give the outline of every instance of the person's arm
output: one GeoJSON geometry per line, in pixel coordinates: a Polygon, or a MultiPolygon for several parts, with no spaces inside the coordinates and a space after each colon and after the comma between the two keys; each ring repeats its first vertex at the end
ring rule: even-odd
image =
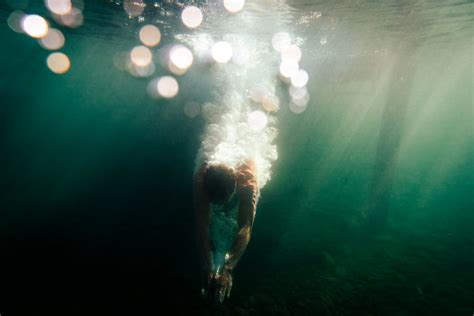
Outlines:
{"type": "Polygon", "coordinates": [[[218,271],[213,277],[212,282],[214,289],[213,296],[215,301],[222,302],[227,297],[229,297],[232,286],[232,273],[234,268],[246,249],[249,241],[254,220],[258,195],[258,189],[257,180],[255,174],[255,167],[254,162],[250,161],[243,165],[240,169],[237,176],[237,187],[240,201],[239,205],[238,220],[239,231],[234,240],[230,251],[226,256],[224,267],[223,271],[218,271]]]}
{"type": "Polygon", "coordinates": [[[196,236],[198,251],[200,259],[201,267],[204,271],[202,272],[209,273],[212,269],[213,262],[209,232],[209,226],[211,215],[210,204],[209,202],[203,186],[203,179],[205,168],[204,164],[195,175],[193,180],[193,193],[195,214],[196,230],[196,236]]]}
{"type": "Polygon", "coordinates": [[[245,164],[239,171],[238,180],[238,187],[240,198],[238,218],[238,226],[239,230],[233,242],[230,253],[226,257],[225,269],[232,271],[243,254],[249,242],[255,216],[258,196],[258,188],[254,163],[251,161],[245,164]]]}

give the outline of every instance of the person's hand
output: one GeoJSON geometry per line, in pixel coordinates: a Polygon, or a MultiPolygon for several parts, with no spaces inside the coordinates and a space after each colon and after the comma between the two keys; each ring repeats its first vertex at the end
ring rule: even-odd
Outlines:
{"type": "Polygon", "coordinates": [[[232,286],[232,269],[225,269],[221,270],[218,270],[213,273],[210,278],[210,298],[215,302],[223,303],[224,299],[229,297],[232,286]]]}

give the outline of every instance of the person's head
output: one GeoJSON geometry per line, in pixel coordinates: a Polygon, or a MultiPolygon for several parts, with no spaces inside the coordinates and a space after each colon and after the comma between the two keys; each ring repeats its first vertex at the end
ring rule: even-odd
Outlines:
{"type": "Polygon", "coordinates": [[[227,167],[223,165],[210,165],[206,170],[204,176],[204,187],[207,194],[211,203],[218,204],[222,204],[226,202],[231,198],[232,194],[235,190],[236,186],[236,176],[235,171],[231,168],[227,167]]]}

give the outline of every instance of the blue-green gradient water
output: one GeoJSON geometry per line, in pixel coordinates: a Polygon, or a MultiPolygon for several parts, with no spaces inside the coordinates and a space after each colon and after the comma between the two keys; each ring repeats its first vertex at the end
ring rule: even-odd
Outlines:
{"type": "MultiPolygon", "coordinates": [[[[138,30],[148,22],[160,26],[163,42],[152,52],[198,32],[185,29],[177,16],[162,16],[152,9],[151,1],[142,18],[128,18],[120,1],[84,1],[84,24],[75,30],[53,24],[64,32],[66,44],[61,50],[71,59],[71,69],[64,75],[55,75],[45,66],[48,53],[33,38],[12,31],[6,22],[16,2],[0,3],[0,306],[0,315],[146,314],[214,315],[471,315],[474,311],[474,208],[473,193],[474,157],[473,124],[473,1],[370,1],[248,0],[242,15],[230,15],[218,7],[208,12],[200,31],[218,38],[232,32],[248,38],[249,43],[270,43],[274,32],[287,31],[297,40],[304,56],[299,64],[308,72],[310,100],[305,111],[297,115],[289,109],[288,85],[278,80],[278,66],[271,51],[257,50],[260,62],[243,78],[236,70],[220,67],[231,85],[222,85],[212,66],[196,61],[185,76],[179,77],[180,92],[173,100],[152,99],[147,92],[148,81],[167,72],[159,67],[151,78],[137,78],[114,66],[114,57],[139,45],[138,30]],[[238,89],[273,74],[275,94],[280,98],[280,111],[274,113],[278,159],[271,166],[271,178],[262,190],[250,245],[236,269],[231,297],[224,305],[210,306],[201,300],[192,203],[192,177],[206,122],[204,114],[190,119],[182,110],[191,101],[201,105],[225,94],[226,87],[238,89]]],[[[51,18],[42,1],[29,1],[21,10],[51,18]]]]}

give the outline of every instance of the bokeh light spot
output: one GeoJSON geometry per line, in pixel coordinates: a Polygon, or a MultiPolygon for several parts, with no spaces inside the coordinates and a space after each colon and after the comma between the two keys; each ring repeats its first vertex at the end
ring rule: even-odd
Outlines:
{"type": "Polygon", "coordinates": [[[254,102],[259,103],[261,102],[266,93],[265,89],[261,86],[252,86],[249,90],[249,95],[250,97],[254,102]]]}
{"type": "Polygon", "coordinates": [[[183,24],[189,28],[196,28],[201,24],[203,20],[203,16],[202,11],[198,8],[194,6],[187,6],[182,12],[181,17],[183,24]]]}
{"type": "Polygon", "coordinates": [[[300,88],[298,88],[294,86],[290,86],[289,91],[290,96],[295,99],[300,99],[304,97],[304,96],[308,94],[307,88],[305,86],[300,88]]]}
{"type": "Polygon", "coordinates": [[[175,97],[178,93],[179,89],[179,87],[178,83],[174,77],[168,76],[164,76],[160,78],[159,78],[156,85],[158,94],[163,97],[166,98],[171,98],[175,97]]]}
{"type": "Polygon", "coordinates": [[[302,107],[307,105],[310,98],[308,93],[300,98],[292,98],[292,102],[296,105],[302,107]]]}
{"type": "Polygon", "coordinates": [[[215,61],[219,63],[226,63],[230,61],[232,57],[233,53],[232,47],[229,43],[222,41],[214,44],[212,48],[212,56],[215,61]]]}
{"type": "Polygon", "coordinates": [[[273,35],[272,40],[272,46],[276,51],[281,52],[285,49],[291,45],[291,39],[290,35],[286,32],[278,32],[273,35]]]}
{"type": "Polygon", "coordinates": [[[130,53],[126,51],[123,51],[115,53],[112,60],[115,67],[120,70],[123,71],[127,70],[128,64],[132,63],[131,62],[130,57],[130,53]]]}
{"type": "Polygon", "coordinates": [[[171,48],[169,56],[170,58],[170,62],[177,68],[185,71],[192,65],[193,61],[193,55],[191,51],[186,47],[182,45],[176,45],[171,48]]]}
{"type": "Polygon", "coordinates": [[[300,49],[297,45],[291,45],[282,50],[281,55],[282,60],[287,61],[291,60],[292,61],[298,63],[300,60],[302,56],[302,53],[300,49]]]}
{"type": "Polygon", "coordinates": [[[127,69],[132,76],[142,78],[151,76],[154,73],[155,69],[155,65],[152,63],[149,64],[144,66],[140,66],[135,64],[129,60],[127,64],[127,69]]]}
{"type": "Polygon", "coordinates": [[[187,103],[186,103],[183,109],[184,112],[187,117],[192,118],[193,118],[199,115],[201,110],[199,103],[195,102],[189,102],[187,103]]]}
{"type": "Polygon", "coordinates": [[[146,6],[146,5],[143,0],[125,0],[123,3],[124,10],[125,10],[127,14],[131,17],[136,17],[140,16],[143,12],[146,6]]]}
{"type": "Polygon", "coordinates": [[[280,65],[280,74],[285,78],[290,78],[298,72],[299,68],[299,67],[298,63],[292,60],[283,60],[280,65]]]}
{"type": "Polygon", "coordinates": [[[224,6],[227,11],[231,13],[236,13],[242,10],[245,4],[245,0],[224,0],[223,3],[224,6]]]}
{"type": "Polygon", "coordinates": [[[187,69],[183,69],[179,68],[173,63],[170,61],[167,62],[168,70],[175,75],[180,76],[184,75],[187,71],[187,69]]]}
{"type": "Polygon", "coordinates": [[[64,54],[59,52],[55,52],[50,54],[47,59],[47,64],[49,69],[53,72],[57,74],[63,74],[67,72],[70,68],[70,61],[68,57],[64,54]]]}
{"type": "Polygon", "coordinates": [[[262,99],[262,106],[266,111],[271,112],[276,112],[279,110],[280,106],[279,107],[280,102],[278,97],[273,95],[269,96],[264,96],[262,99]]]}
{"type": "Polygon", "coordinates": [[[153,47],[159,44],[161,40],[161,33],[157,26],[151,25],[145,25],[140,29],[139,33],[139,37],[142,43],[150,47],[153,47]]]}
{"type": "Polygon", "coordinates": [[[24,17],[21,24],[24,31],[26,33],[30,36],[36,38],[41,38],[47,35],[48,31],[48,24],[46,20],[42,17],[38,15],[26,15],[28,16],[24,17]]]}
{"type": "Polygon", "coordinates": [[[293,113],[298,114],[299,114],[305,111],[307,107],[306,105],[301,106],[296,104],[297,103],[291,102],[289,106],[290,109],[293,113]]]}
{"type": "Polygon", "coordinates": [[[50,28],[46,36],[40,39],[39,40],[41,46],[46,49],[51,50],[57,50],[63,47],[65,42],[65,38],[63,34],[60,30],[54,28],[50,28]]]}
{"type": "Polygon", "coordinates": [[[72,5],[71,0],[46,0],[45,2],[46,6],[53,14],[62,15],[68,14],[72,9],[72,5]]]}
{"type": "Polygon", "coordinates": [[[13,11],[9,16],[7,20],[7,23],[10,28],[11,29],[15,32],[20,33],[24,33],[24,31],[22,27],[22,21],[26,15],[24,12],[20,11],[13,11]]]}
{"type": "Polygon", "coordinates": [[[291,78],[291,83],[294,87],[299,88],[305,87],[309,79],[309,75],[308,74],[305,70],[301,69],[295,73],[291,78]]]}
{"type": "Polygon", "coordinates": [[[65,26],[72,28],[76,28],[82,25],[84,20],[84,18],[83,14],[81,10],[75,7],[73,7],[70,12],[64,15],[60,15],[54,16],[55,20],[59,23],[65,26]]]}
{"type": "Polygon", "coordinates": [[[150,50],[150,49],[145,46],[137,46],[132,49],[132,50],[130,54],[131,60],[134,64],[140,67],[142,67],[146,66],[150,64],[152,60],[152,54],[150,50]]]}

